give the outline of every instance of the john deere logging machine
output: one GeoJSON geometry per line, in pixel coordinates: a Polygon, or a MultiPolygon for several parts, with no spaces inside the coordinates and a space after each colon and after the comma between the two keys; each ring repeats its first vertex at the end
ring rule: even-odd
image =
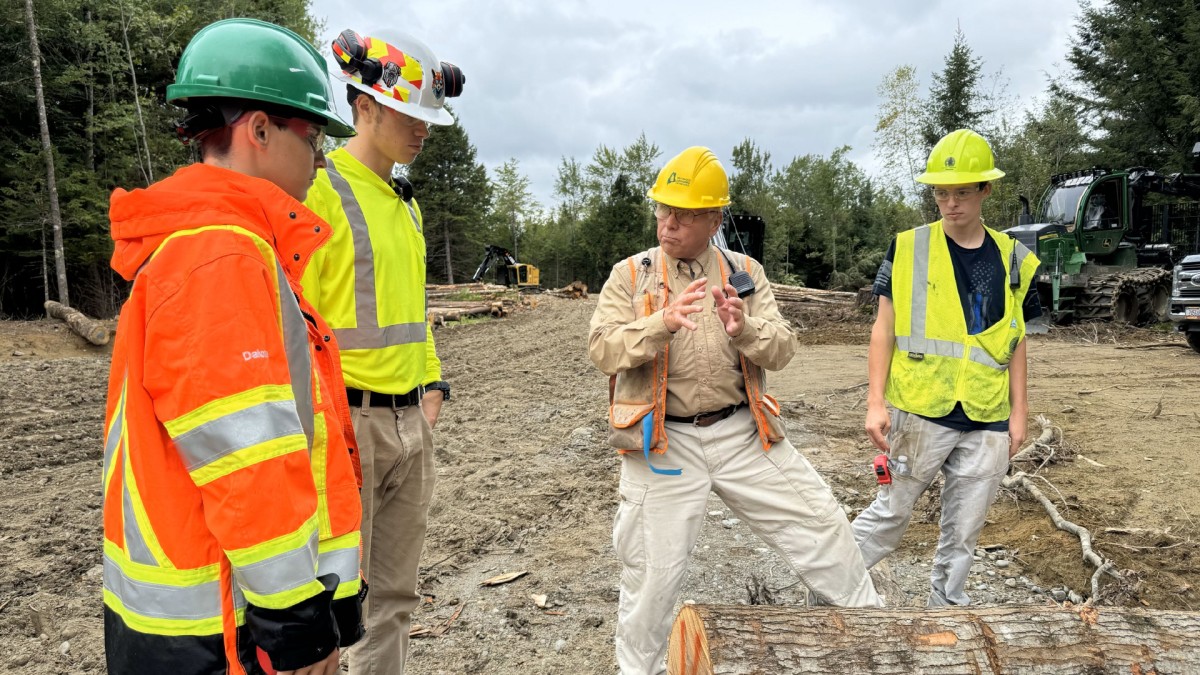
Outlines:
{"type": "Polygon", "coordinates": [[[1056,175],[1042,198],[1035,223],[1026,200],[1018,225],[1006,231],[1036,253],[1041,261],[1036,280],[1042,303],[1052,321],[1062,324],[1074,320],[1109,320],[1128,323],[1147,323],[1167,321],[1171,290],[1171,269],[1185,254],[1200,253],[1200,174],[1161,174],[1143,167],[1119,171],[1098,168],[1056,175]]]}

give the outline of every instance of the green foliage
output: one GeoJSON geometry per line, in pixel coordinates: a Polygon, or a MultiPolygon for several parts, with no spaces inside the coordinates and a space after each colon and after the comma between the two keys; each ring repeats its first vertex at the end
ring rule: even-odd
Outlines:
{"type": "MultiPolygon", "coordinates": [[[[165,103],[165,87],[173,80],[173,68],[187,42],[198,29],[215,20],[232,16],[258,17],[287,26],[312,40],[319,28],[309,13],[309,0],[222,0],[212,3],[188,4],[165,0],[37,0],[35,8],[48,122],[53,146],[64,231],[64,244],[74,305],[93,316],[113,316],[127,288],[107,267],[113,246],[108,234],[107,200],[114,187],[138,188],[190,161],[190,153],[175,139],[173,122],[181,111],[165,103]]],[[[0,169],[0,273],[0,316],[40,316],[44,290],[42,271],[42,229],[47,220],[48,206],[23,1],[0,4],[0,41],[15,58],[0,60],[0,119],[5,120],[5,134],[0,139],[0,152],[6,158],[0,169]]]]}
{"type": "Polygon", "coordinates": [[[1068,60],[1074,68],[1075,82],[1055,85],[1054,92],[1080,109],[1095,142],[1094,163],[1120,168],[1139,165],[1167,171],[1192,170],[1191,148],[1200,138],[1200,8],[1195,2],[1169,2],[1165,0],[1111,0],[1105,3],[1083,3],[1068,60]]]}
{"type": "Polygon", "coordinates": [[[520,172],[518,159],[512,158],[499,167],[490,182],[493,198],[491,211],[488,219],[487,234],[488,242],[509,248],[518,262],[525,262],[522,254],[525,235],[534,225],[535,220],[539,217],[541,208],[532,195],[529,179],[520,172]]]}
{"type": "Polygon", "coordinates": [[[427,278],[431,281],[450,283],[469,281],[482,258],[488,241],[485,230],[491,199],[491,188],[485,167],[476,160],[476,151],[463,127],[457,125],[433,126],[424,144],[424,148],[407,170],[407,176],[413,184],[422,212],[427,250],[427,278]]]}

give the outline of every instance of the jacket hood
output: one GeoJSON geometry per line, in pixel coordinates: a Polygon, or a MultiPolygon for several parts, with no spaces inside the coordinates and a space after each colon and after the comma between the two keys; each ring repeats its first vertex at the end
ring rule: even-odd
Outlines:
{"type": "Polygon", "coordinates": [[[181,168],[171,176],[150,186],[129,191],[117,188],[110,198],[110,232],[115,244],[110,266],[127,280],[132,280],[137,272],[168,236],[176,232],[212,225],[233,225],[250,231],[271,243],[281,255],[281,260],[289,272],[298,273],[316,248],[328,237],[328,227],[301,203],[270,181],[223,168],[199,163],[181,168]]]}

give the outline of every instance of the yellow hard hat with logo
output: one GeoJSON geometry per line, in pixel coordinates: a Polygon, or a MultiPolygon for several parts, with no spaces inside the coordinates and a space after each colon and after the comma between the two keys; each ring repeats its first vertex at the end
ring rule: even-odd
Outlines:
{"type": "Polygon", "coordinates": [[[647,194],[649,198],[659,203],[679,208],[692,209],[719,208],[730,204],[728,177],[722,165],[713,152],[706,147],[692,146],[670,160],[659,173],[654,184],[647,194]]]}
{"type": "Polygon", "coordinates": [[[995,180],[1005,176],[1004,172],[996,168],[992,151],[986,140],[976,132],[966,129],[960,129],[945,135],[932,149],[927,162],[926,171],[915,178],[918,182],[931,185],[953,185],[986,182],[995,180]]]}

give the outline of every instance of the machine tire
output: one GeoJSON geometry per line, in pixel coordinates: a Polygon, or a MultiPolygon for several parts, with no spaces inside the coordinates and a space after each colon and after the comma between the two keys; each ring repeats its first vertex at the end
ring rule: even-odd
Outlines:
{"type": "Polygon", "coordinates": [[[1118,323],[1130,324],[1131,325],[1136,324],[1140,313],[1140,308],[1136,292],[1128,289],[1123,289],[1116,297],[1113,302],[1112,309],[1112,321],[1118,323]]]}
{"type": "Polygon", "coordinates": [[[1195,352],[1200,353],[1200,330],[1196,330],[1194,331],[1189,331],[1186,335],[1188,344],[1195,352]]]}

